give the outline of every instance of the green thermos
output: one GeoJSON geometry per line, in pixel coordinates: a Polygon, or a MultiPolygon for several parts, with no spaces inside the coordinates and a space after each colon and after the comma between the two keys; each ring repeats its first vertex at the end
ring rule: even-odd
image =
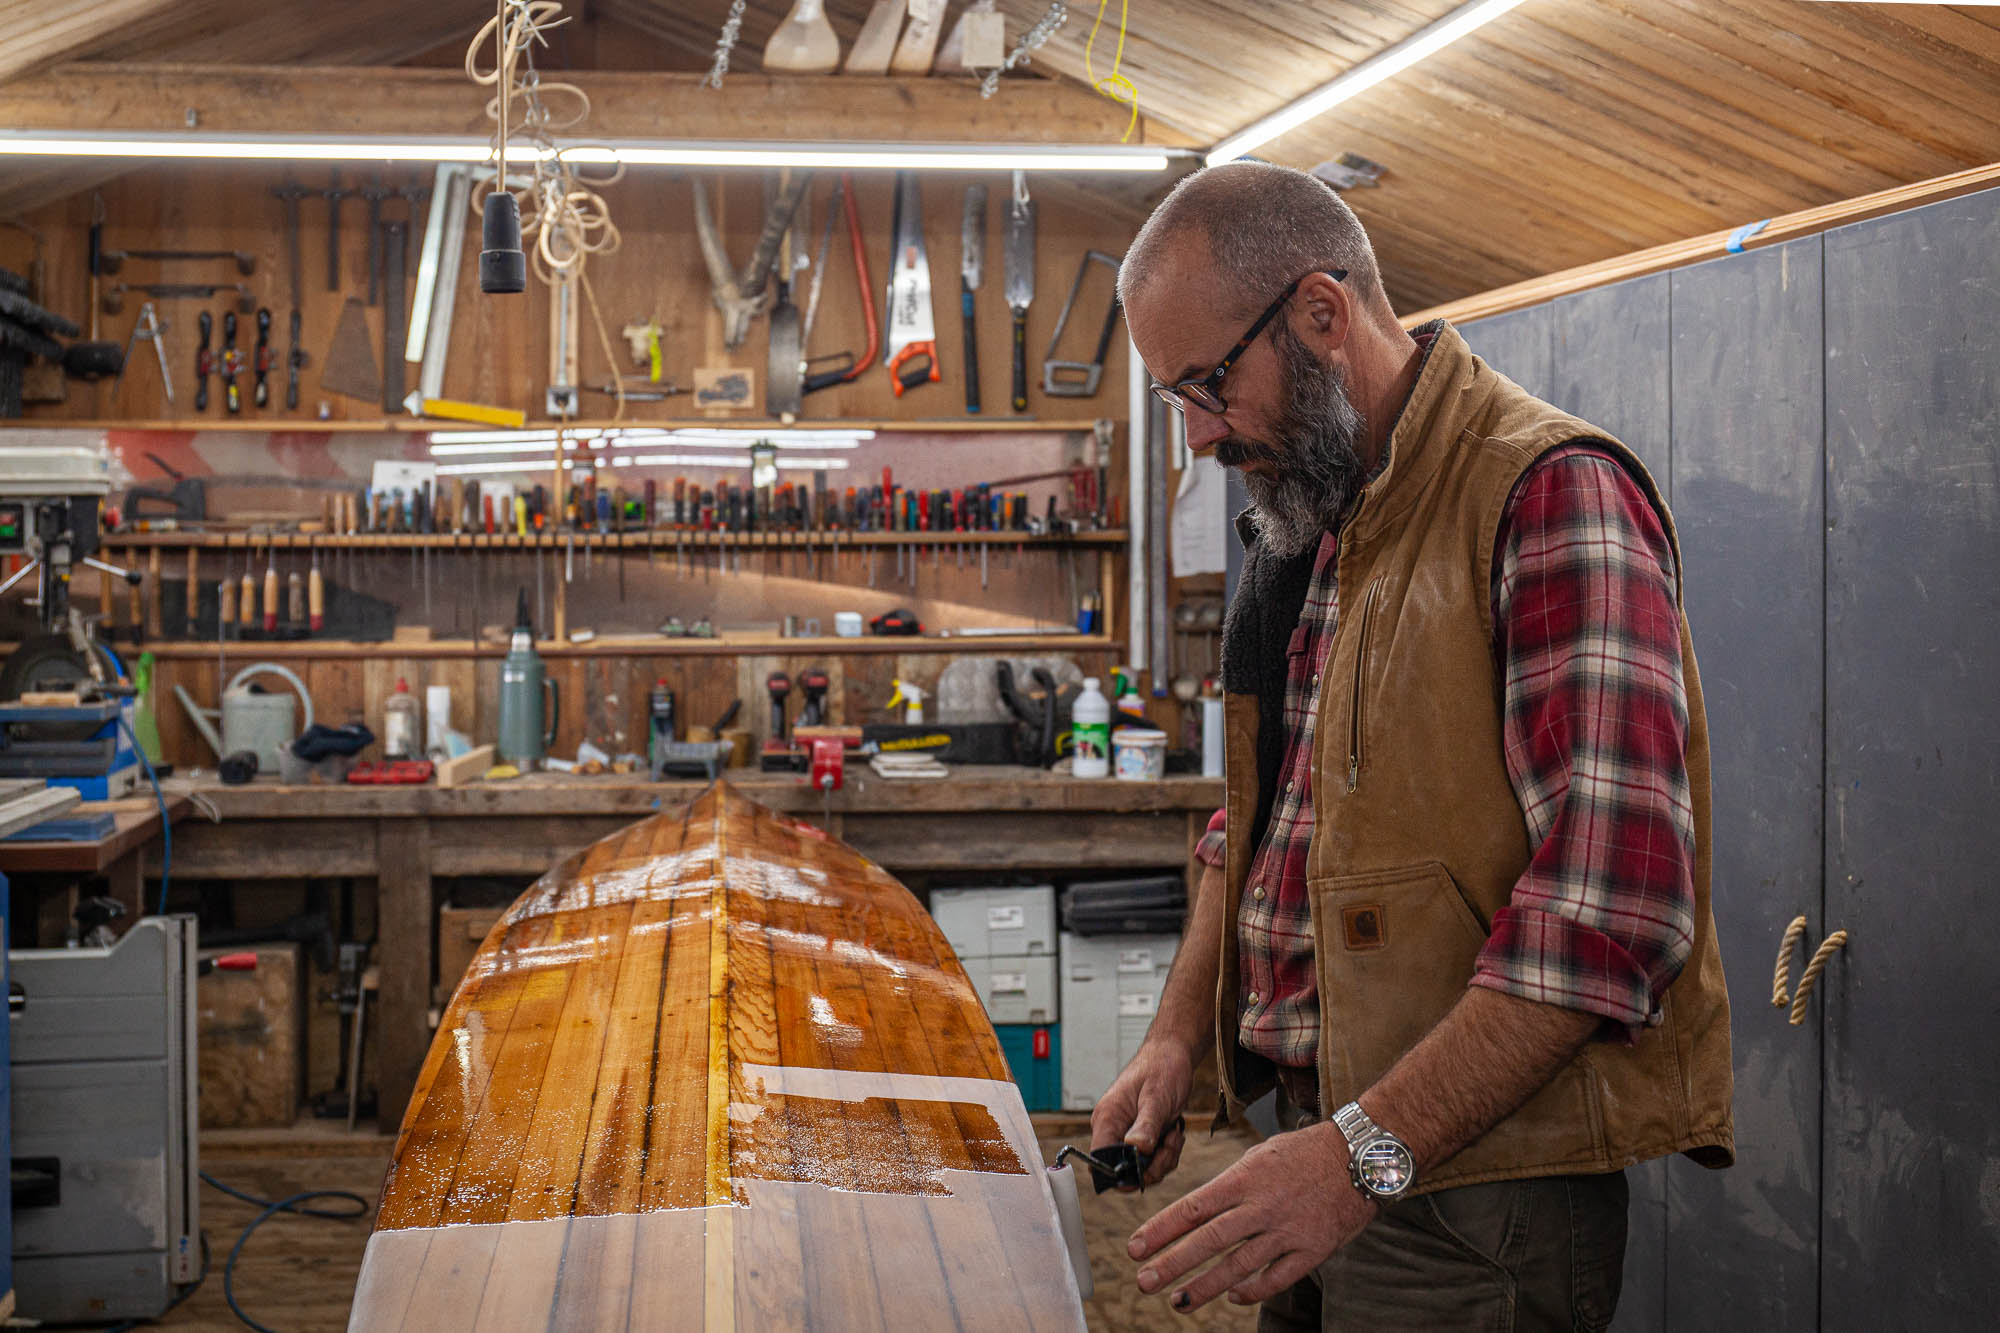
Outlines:
{"type": "Polygon", "coordinates": [[[533,631],[524,588],[519,595],[517,620],[501,670],[497,748],[499,761],[515,764],[524,771],[539,766],[552,745],[559,721],[559,689],[547,675],[543,661],[533,649],[533,631]],[[546,726],[544,720],[544,688],[548,697],[546,726]]]}

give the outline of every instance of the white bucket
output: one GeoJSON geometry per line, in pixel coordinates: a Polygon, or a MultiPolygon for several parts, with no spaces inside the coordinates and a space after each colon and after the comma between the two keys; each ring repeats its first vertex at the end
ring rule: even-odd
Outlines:
{"type": "Polygon", "coordinates": [[[1164,732],[1150,729],[1127,727],[1115,731],[1112,736],[1114,774],[1117,779],[1135,781],[1157,781],[1164,777],[1168,737],[1164,732]]]}

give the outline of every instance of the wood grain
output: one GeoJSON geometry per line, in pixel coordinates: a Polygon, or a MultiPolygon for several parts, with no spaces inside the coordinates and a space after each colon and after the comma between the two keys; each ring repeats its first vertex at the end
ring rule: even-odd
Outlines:
{"type": "Polygon", "coordinates": [[[591,1327],[1080,1329],[1083,1319],[1027,1117],[976,995],[935,925],[900,884],[841,844],[718,783],[681,812],[647,818],[570,856],[543,877],[497,922],[448,1008],[403,1123],[357,1290],[351,1328],[591,1327]]]}

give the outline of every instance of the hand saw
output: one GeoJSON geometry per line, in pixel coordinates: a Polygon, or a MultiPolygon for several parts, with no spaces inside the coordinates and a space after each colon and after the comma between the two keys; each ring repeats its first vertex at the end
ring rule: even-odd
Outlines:
{"type": "Polygon", "coordinates": [[[850,174],[843,172],[829,202],[826,225],[820,243],[802,328],[802,345],[806,350],[806,373],[802,392],[809,394],[859,377],[872,364],[880,348],[880,334],[872,291],[872,286],[850,174]],[[826,270],[835,220],[844,211],[869,346],[859,358],[846,351],[815,356],[810,355],[811,338],[826,270]],[[844,362],[838,368],[815,372],[812,365],[831,360],[844,362]]]}
{"type": "Polygon", "coordinates": [[[931,298],[932,288],[923,237],[920,185],[915,173],[906,170],[897,172],[893,259],[888,291],[887,363],[896,397],[927,382],[939,382],[942,377],[937,363],[931,298]],[[925,364],[905,369],[903,364],[921,356],[925,364]]]}

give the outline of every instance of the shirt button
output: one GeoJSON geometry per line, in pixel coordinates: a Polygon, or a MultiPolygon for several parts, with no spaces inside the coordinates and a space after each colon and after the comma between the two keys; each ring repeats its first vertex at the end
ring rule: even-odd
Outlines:
{"type": "Polygon", "coordinates": [[[1247,1003],[1253,1006],[1257,1004],[1259,997],[1257,992],[1252,991],[1247,994],[1247,1003]]]}
{"type": "Polygon", "coordinates": [[[1262,885],[1258,885],[1253,888],[1253,898],[1258,901],[1262,901],[1265,897],[1265,891],[1262,885]]]}
{"type": "Polygon", "coordinates": [[[1314,673],[1311,679],[1312,686],[1318,686],[1321,678],[1319,673],[1314,673]]]}
{"type": "Polygon", "coordinates": [[[1288,781],[1285,789],[1288,794],[1294,792],[1295,788],[1295,782],[1288,781]]]}

